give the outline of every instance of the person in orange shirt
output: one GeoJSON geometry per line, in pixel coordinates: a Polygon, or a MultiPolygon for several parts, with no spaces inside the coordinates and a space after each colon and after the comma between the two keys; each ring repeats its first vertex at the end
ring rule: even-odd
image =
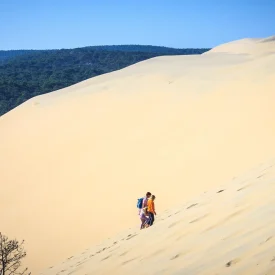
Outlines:
{"type": "Polygon", "coordinates": [[[156,197],[154,196],[156,195],[152,195],[150,199],[149,199],[147,204],[148,210],[147,208],[149,215],[149,220],[148,225],[151,226],[153,225],[155,218],[154,216],[156,215],[155,208],[155,206],[154,201],[156,197]]]}

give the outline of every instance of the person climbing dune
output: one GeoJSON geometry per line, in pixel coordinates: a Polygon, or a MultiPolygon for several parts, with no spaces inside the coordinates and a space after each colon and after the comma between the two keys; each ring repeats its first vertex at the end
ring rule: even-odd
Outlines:
{"type": "Polygon", "coordinates": [[[154,201],[156,197],[154,196],[156,195],[152,195],[150,199],[149,199],[147,204],[148,206],[149,220],[148,224],[150,225],[148,226],[152,226],[154,222],[155,218],[155,215],[157,215],[155,211],[155,205],[154,201]]]}
{"type": "Polygon", "coordinates": [[[148,200],[151,196],[151,192],[147,192],[145,196],[141,198],[138,199],[137,205],[138,211],[138,215],[140,215],[141,209],[145,207],[147,207],[148,200]]]}

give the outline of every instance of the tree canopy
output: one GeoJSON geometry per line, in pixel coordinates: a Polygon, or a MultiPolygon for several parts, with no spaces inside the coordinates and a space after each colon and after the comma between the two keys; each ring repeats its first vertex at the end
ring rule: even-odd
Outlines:
{"type": "MultiPolygon", "coordinates": [[[[6,56],[0,64],[0,116],[32,97],[60,89],[74,84],[89,78],[120,69],[141,61],[154,57],[162,55],[167,55],[200,54],[210,49],[176,49],[163,47],[132,45],[121,45],[119,46],[99,46],[71,49],[32,51],[22,51],[18,53],[10,52],[7,57],[7,51],[5,51],[6,56]]],[[[4,56],[3,51],[0,51],[0,59],[4,56]]]]}

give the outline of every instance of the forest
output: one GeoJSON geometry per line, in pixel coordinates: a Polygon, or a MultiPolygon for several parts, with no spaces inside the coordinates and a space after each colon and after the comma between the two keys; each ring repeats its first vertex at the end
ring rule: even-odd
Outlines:
{"type": "Polygon", "coordinates": [[[177,49],[165,47],[133,45],[115,45],[113,46],[95,46],[71,49],[49,50],[28,50],[0,51],[0,116],[4,114],[32,97],[54,91],[74,84],[89,78],[117,70],[150,58],[162,55],[179,55],[202,54],[210,49],[177,49]]]}

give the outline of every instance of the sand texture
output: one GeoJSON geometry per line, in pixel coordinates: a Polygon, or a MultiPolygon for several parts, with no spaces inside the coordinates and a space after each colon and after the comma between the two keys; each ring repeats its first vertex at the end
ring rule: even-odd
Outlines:
{"type": "Polygon", "coordinates": [[[81,275],[108,274],[168,274],[211,275],[215,274],[230,275],[254,275],[258,274],[275,275],[275,237],[274,233],[275,177],[275,161],[260,165],[251,171],[229,182],[203,193],[184,203],[163,212],[152,227],[144,230],[130,229],[89,249],[78,255],[71,256],[58,266],[52,267],[42,273],[43,275],[70,274],[81,275]]]}
{"type": "MultiPolygon", "coordinates": [[[[221,243],[216,243],[221,233],[212,236],[211,230],[202,234],[188,227],[200,224],[201,228],[215,227],[215,223],[240,210],[233,205],[240,193],[228,184],[228,209],[224,209],[222,202],[210,205],[215,214],[196,223],[189,224],[190,220],[198,218],[195,214],[209,215],[208,209],[194,208],[188,212],[178,207],[179,215],[163,221],[159,220],[165,209],[177,210],[173,207],[209,190],[275,157],[275,43],[273,37],[257,39],[245,39],[221,45],[202,55],[186,56],[169,56],[153,58],[115,72],[99,76],[58,91],[31,99],[0,118],[0,164],[1,170],[0,231],[12,238],[25,239],[28,256],[24,262],[35,274],[68,258],[128,228],[139,225],[135,200],[149,190],[156,195],[156,209],[159,216],[156,226],[125,243],[136,257],[134,246],[142,247],[146,233],[151,238],[150,247],[157,250],[166,248],[177,255],[173,242],[179,233],[167,229],[168,225],[183,216],[184,232],[190,232],[190,236],[182,239],[181,254],[187,246],[202,250],[199,254],[186,254],[194,270],[199,270],[198,255],[203,263],[215,268],[226,263],[220,262],[215,265],[214,258],[220,255],[206,253],[210,246],[226,252],[230,247],[221,243]],[[170,243],[168,238],[164,243],[158,234],[171,234],[170,243]]],[[[249,207],[240,214],[247,220],[247,231],[257,222],[256,227],[263,221],[249,207]]],[[[150,259],[153,275],[160,267],[153,255],[150,259]]],[[[270,203],[263,198],[255,196],[255,208],[260,203],[270,203]]],[[[101,258],[91,260],[99,263],[98,270],[103,270],[106,261],[100,262],[101,258]]],[[[272,192],[272,184],[267,184],[263,192],[272,192]]],[[[179,260],[182,269],[184,265],[180,257],[171,263],[179,260]]],[[[269,222],[270,217],[267,212],[265,222],[269,222]]],[[[158,257],[167,255],[160,253],[158,257]]],[[[166,259],[170,263],[169,254],[166,259]]]]}

